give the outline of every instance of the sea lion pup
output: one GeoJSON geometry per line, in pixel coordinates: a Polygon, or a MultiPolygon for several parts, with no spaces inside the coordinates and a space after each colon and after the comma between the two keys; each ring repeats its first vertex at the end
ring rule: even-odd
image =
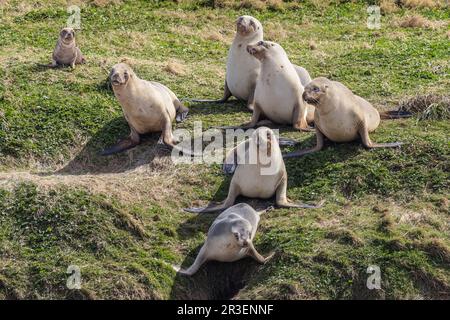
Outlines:
{"type": "Polygon", "coordinates": [[[260,215],[267,210],[257,212],[249,205],[244,203],[240,203],[229,208],[220,214],[214,221],[209,229],[206,240],[199,252],[193,264],[186,270],[174,266],[175,271],[185,275],[191,276],[196,273],[203,264],[207,261],[212,260],[224,262],[233,262],[248,256],[263,264],[273,257],[274,253],[265,258],[257,252],[253,244],[253,240],[260,220],[260,215]]]}
{"type": "Polygon", "coordinates": [[[201,208],[193,208],[185,209],[185,211],[195,213],[202,213],[213,212],[223,210],[233,205],[237,197],[240,195],[251,198],[256,198],[267,199],[275,195],[276,205],[280,207],[311,208],[318,208],[322,206],[323,202],[316,205],[311,205],[291,202],[287,197],[287,173],[280,149],[275,136],[272,130],[266,127],[260,127],[253,132],[250,138],[247,142],[239,144],[234,150],[237,154],[238,161],[233,169],[234,173],[231,181],[227,198],[222,204],[216,205],[211,205],[201,208]]]}
{"type": "Polygon", "coordinates": [[[390,147],[398,147],[403,144],[401,142],[389,143],[373,143],[368,134],[377,128],[380,122],[380,113],[368,101],[354,94],[345,86],[339,82],[330,80],[323,77],[315,78],[309,85],[307,85],[303,94],[303,99],[308,103],[316,106],[314,119],[316,130],[316,135],[317,143],[314,148],[301,150],[283,155],[285,158],[301,156],[310,153],[318,151],[323,148],[325,137],[335,142],[349,142],[361,137],[363,145],[367,148],[390,147]]]}
{"type": "Polygon", "coordinates": [[[304,88],[300,81],[295,69],[289,60],[285,50],[279,45],[273,42],[265,41],[260,41],[247,46],[247,50],[250,55],[261,62],[261,73],[257,79],[254,98],[254,107],[251,121],[238,127],[228,126],[219,128],[225,129],[234,128],[251,128],[257,126],[260,122],[262,116],[275,123],[293,125],[294,128],[304,131],[312,131],[307,124],[314,121],[314,107],[308,104],[302,99],[302,95],[304,88]]]}
{"type": "MultiPolygon", "coordinates": [[[[254,95],[256,84],[256,80],[260,72],[260,61],[249,56],[246,49],[247,45],[263,40],[263,28],[261,22],[251,16],[244,15],[239,17],[236,21],[236,34],[228,53],[226,68],[226,78],[224,86],[224,96],[219,100],[203,100],[193,99],[194,102],[201,102],[224,103],[232,96],[242,100],[247,101],[247,107],[253,111],[254,95]]],[[[305,68],[293,65],[297,73],[302,82],[305,85],[311,81],[310,75],[305,68]]]]}
{"type": "Polygon", "coordinates": [[[121,141],[116,145],[104,151],[101,155],[108,155],[126,150],[132,148],[140,143],[140,135],[153,132],[162,132],[159,142],[175,148],[175,143],[172,131],[172,123],[175,119],[179,122],[186,118],[188,111],[169,88],[157,82],[143,80],[139,78],[127,64],[123,63],[115,64],[110,73],[110,79],[114,93],[122,108],[125,117],[130,127],[131,132],[129,137],[121,141]]]}
{"type": "Polygon", "coordinates": [[[75,64],[81,64],[86,62],[86,60],[82,54],[80,50],[76,45],[75,38],[75,32],[73,28],[67,28],[63,28],[60,32],[58,41],[52,55],[52,63],[44,66],[54,68],[61,66],[68,65],[75,69],[75,64]]]}

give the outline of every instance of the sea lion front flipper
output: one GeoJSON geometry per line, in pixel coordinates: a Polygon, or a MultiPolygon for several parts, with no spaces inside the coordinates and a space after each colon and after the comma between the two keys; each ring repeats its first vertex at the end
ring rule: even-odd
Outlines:
{"type": "Polygon", "coordinates": [[[205,244],[204,244],[200,250],[194,262],[189,268],[185,270],[180,268],[176,266],[172,266],[175,271],[180,274],[188,276],[191,276],[196,273],[199,269],[207,260],[205,244]]]}
{"type": "Polygon", "coordinates": [[[136,130],[134,130],[131,126],[131,132],[129,137],[120,141],[115,145],[114,146],[104,150],[101,154],[102,156],[106,156],[114,154],[119,153],[132,148],[139,144],[140,144],[140,137],[136,130]]]}
{"type": "Polygon", "coordinates": [[[252,111],[253,111],[255,102],[255,93],[256,83],[255,83],[250,90],[250,91],[247,103],[247,108],[252,111]]]}
{"type": "Polygon", "coordinates": [[[251,257],[258,262],[262,264],[264,264],[268,261],[273,257],[275,253],[274,252],[270,254],[265,258],[260,254],[258,252],[255,248],[252,242],[249,242],[248,245],[248,250],[247,255],[251,257]]]}
{"type": "Polygon", "coordinates": [[[305,102],[304,102],[300,99],[295,105],[293,114],[292,123],[294,128],[302,131],[309,132],[314,131],[314,128],[309,127],[307,121],[307,107],[305,102]]]}
{"type": "Polygon", "coordinates": [[[316,129],[316,146],[312,148],[297,151],[285,154],[283,154],[283,158],[287,158],[298,157],[311,153],[319,151],[323,148],[324,144],[324,136],[322,132],[317,128],[316,129]]]}
{"type": "Polygon", "coordinates": [[[276,190],[276,205],[283,208],[297,208],[314,209],[322,207],[325,201],[321,200],[318,204],[314,205],[310,205],[308,204],[291,202],[287,197],[287,175],[286,170],[281,180],[279,185],[276,190]]]}
{"type": "Polygon", "coordinates": [[[368,130],[365,124],[358,131],[362,141],[364,147],[369,148],[384,148],[384,147],[388,148],[392,148],[399,147],[405,143],[400,142],[388,143],[375,143],[371,141],[368,130]]]}

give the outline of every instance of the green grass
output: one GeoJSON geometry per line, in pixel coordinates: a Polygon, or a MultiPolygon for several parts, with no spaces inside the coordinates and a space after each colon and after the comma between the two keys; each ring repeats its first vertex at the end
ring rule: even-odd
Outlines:
{"type": "MultiPolygon", "coordinates": [[[[82,5],[82,29],[76,38],[89,63],[74,69],[47,70],[38,68],[35,63],[48,63],[59,30],[67,19],[65,1],[47,1],[43,4],[19,6],[17,1],[11,1],[1,9],[0,47],[0,298],[99,298],[146,299],[235,297],[240,298],[334,299],[363,298],[387,299],[418,298],[448,298],[450,294],[449,165],[448,118],[424,120],[421,114],[406,120],[384,121],[371,137],[376,142],[404,141],[401,149],[364,150],[358,142],[347,144],[330,144],[320,153],[286,161],[289,182],[288,195],[291,199],[312,202],[325,199],[326,205],[320,210],[277,209],[263,216],[255,245],[264,254],[276,249],[274,260],[262,267],[248,260],[230,264],[211,263],[192,279],[177,276],[170,265],[192,262],[215,215],[197,216],[181,212],[182,207],[226,198],[230,178],[222,174],[219,165],[172,165],[167,152],[156,146],[157,134],[130,152],[108,158],[99,157],[98,152],[127,134],[128,128],[119,106],[106,81],[109,68],[126,57],[141,78],[159,81],[167,85],[180,97],[221,97],[226,55],[233,33],[233,24],[237,16],[248,13],[256,17],[264,24],[266,38],[279,42],[287,51],[292,62],[306,67],[313,77],[324,76],[340,81],[381,109],[392,109],[405,99],[423,94],[448,95],[450,85],[448,25],[435,28],[399,28],[395,22],[407,15],[420,14],[433,22],[450,19],[449,8],[399,11],[382,17],[382,29],[370,31],[366,26],[366,6],[364,2],[332,4],[320,10],[308,2],[299,4],[295,10],[213,8],[208,1],[184,1],[178,7],[171,2],[126,1],[116,5],[82,5]],[[83,290],[70,290],[66,288],[67,267],[73,264],[81,267],[83,290]],[[366,289],[367,268],[370,264],[381,266],[382,290],[366,289]],[[172,58],[185,66],[185,74],[173,75],[163,69],[172,58]],[[311,39],[317,44],[317,50],[308,49],[311,39]],[[223,41],[212,40],[210,35],[222,35],[223,41]],[[245,285],[240,291],[233,287],[243,281],[245,285]]],[[[176,126],[191,130],[195,121],[202,121],[204,127],[242,123],[251,117],[243,103],[232,101],[223,105],[203,105],[188,103],[190,113],[187,121],[176,126]]],[[[313,135],[282,128],[281,135],[299,140],[301,149],[314,143],[313,135]]]]}

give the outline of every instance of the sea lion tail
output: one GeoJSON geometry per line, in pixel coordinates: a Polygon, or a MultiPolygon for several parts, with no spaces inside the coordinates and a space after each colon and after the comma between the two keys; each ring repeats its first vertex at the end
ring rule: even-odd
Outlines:
{"type": "Polygon", "coordinates": [[[408,118],[412,117],[412,113],[407,111],[399,110],[390,110],[392,111],[388,111],[380,112],[380,118],[384,120],[389,119],[397,119],[408,118]]]}

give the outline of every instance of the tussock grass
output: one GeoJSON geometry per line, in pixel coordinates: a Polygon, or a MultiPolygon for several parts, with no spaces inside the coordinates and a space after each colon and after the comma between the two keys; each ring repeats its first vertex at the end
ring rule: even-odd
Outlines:
{"type": "Polygon", "coordinates": [[[450,119],[450,96],[442,95],[430,94],[425,95],[419,95],[402,101],[399,106],[399,110],[413,113],[417,116],[419,120],[443,120],[450,119]]]}

